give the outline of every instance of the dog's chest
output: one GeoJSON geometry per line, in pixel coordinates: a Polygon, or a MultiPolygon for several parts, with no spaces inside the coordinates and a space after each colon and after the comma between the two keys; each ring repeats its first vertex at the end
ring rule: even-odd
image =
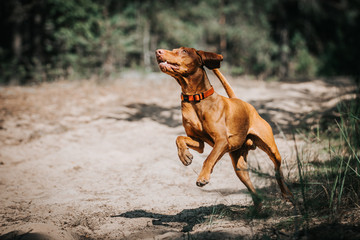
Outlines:
{"type": "Polygon", "coordinates": [[[182,114],[183,122],[183,123],[185,130],[190,130],[198,133],[203,132],[203,126],[200,120],[197,115],[196,115],[185,113],[182,114]]]}
{"type": "Polygon", "coordinates": [[[202,117],[198,115],[198,114],[192,107],[183,105],[182,109],[182,113],[183,125],[187,134],[189,135],[193,135],[193,134],[197,135],[201,135],[203,132],[204,131],[202,121],[202,117]]]}

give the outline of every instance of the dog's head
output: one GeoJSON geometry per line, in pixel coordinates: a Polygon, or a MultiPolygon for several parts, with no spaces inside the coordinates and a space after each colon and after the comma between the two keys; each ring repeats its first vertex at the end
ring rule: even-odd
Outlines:
{"type": "Polygon", "coordinates": [[[200,68],[204,66],[210,69],[220,68],[220,62],[223,60],[223,56],[219,54],[208,52],[206,52],[192,48],[180,47],[182,48],[174,49],[172,51],[161,49],[156,50],[156,56],[159,67],[161,71],[170,75],[175,76],[180,75],[185,77],[193,74],[200,68]]]}

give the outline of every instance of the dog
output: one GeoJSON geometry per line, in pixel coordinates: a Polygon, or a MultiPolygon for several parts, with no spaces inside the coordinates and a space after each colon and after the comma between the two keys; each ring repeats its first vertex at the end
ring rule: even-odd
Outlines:
{"type": "Polygon", "coordinates": [[[198,50],[193,48],[181,47],[171,51],[162,49],[155,50],[156,57],[160,70],[174,78],[181,87],[181,99],[182,121],[187,136],[177,136],[176,143],[179,157],[182,163],[186,166],[190,165],[194,156],[189,152],[189,148],[203,154],[204,142],[214,147],[204,162],[196,183],[200,188],[208,183],[214,167],[225,153],[229,153],[236,174],[250,192],[255,205],[261,205],[261,200],[249,178],[249,171],[247,165],[247,158],[248,152],[258,147],[266,153],[273,162],[275,170],[275,176],[283,197],[288,200],[292,199],[292,193],[285,184],[281,166],[281,157],[275,142],[272,129],[268,123],[260,116],[252,105],[237,98],[231,87],[218,69],[223,58],[220,54],[198,50]],[[205,71],[204,66],[213,71],[221,81],[230,98],[217,94],[211,84],[205,71]]]}

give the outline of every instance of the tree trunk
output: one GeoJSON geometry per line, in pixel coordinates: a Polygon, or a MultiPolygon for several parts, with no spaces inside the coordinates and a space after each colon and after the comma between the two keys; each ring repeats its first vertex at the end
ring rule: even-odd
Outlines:
{"type": "Polygon", "coordinates": [[[151,61],[150,44],[150,27],[149,22],[145,19],[144,23],[143,36],[143,60],[145,69],[148,71],[151,69],[151,61]]]}
{"type": "Polygon", "coordinates": [[[281,43],[280,52],[280,58],[279,77],[282,79],[287,78],[289,75],[289,40],[288,31],[286,27],[282,27],[280,30],[280,39],[281,43]]]}
{"type": "Polygon", "coordinates": [[[223,9],[224,7],[224,0],[220,0],[220,16],[219,20],[220,30],[220,52],[223,56],[225,59],[226,57],[227,42],[226,35],[226,16],[223,9]]]}
{"type": "MultiPolygon", "coordinates": [[[[21,26],[21,22],[17,20],[15,20],[13,25],[12,38],[12,48],[14,56],[14,61],[13,68],[14,68],[12,71],[13,73],[10,80],[10,85],[17,85],[21,82],[17,73],[18,67],[22,57],[22,42],[21,26]]],[[[22,7],[18,5],[17,5],[17,7],[22,7]]]]}
{"type": "MultiPolygon", "coordinates": [[[[46,81],[46,75],[43,68],[44,59],[43,52],[43,48],[42,44],[43,34],[44,29],[43,28],[43,19],[42,15],[38,12],[36,12],[33,17],[34,24],[33,33],[33,39],[34,57],[35,77],[36,77],[35,81],[46,81]]],[[[39,7],[41,12],[41,8],[39,5],[38,9],[39,7]]]]}

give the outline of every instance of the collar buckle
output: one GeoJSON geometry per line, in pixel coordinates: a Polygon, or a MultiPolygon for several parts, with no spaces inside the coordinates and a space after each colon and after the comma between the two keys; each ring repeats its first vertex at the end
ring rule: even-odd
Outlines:
{"type": "Polygon", "coordinates": [[[189,97],[189,95],[186,95],[182,94],[182,101],[186,102],[190,102],[189,97]]]}

